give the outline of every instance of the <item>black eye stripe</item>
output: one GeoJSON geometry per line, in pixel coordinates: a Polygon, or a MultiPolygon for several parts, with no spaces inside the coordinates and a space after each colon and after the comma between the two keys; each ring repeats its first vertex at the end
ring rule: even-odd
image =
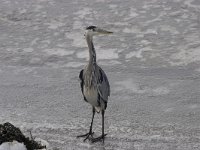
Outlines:
{"type": "Polygon", "coordinates": [[[87,30],[93,30],[94,31],[96,27],[97,26],[90,26],[85,29],[87,30]]]}

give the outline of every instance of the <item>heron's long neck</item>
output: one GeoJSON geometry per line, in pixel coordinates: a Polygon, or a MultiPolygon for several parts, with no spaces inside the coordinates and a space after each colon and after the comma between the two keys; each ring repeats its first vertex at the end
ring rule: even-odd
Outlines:
{"type": "Polygon", "coordinates": [[[93,40],[91,36],[86,36],[86,40],[89,48],[89,65],[97,64],[96,63],[96,54],[95,49],[93,44],[93,40]]]}

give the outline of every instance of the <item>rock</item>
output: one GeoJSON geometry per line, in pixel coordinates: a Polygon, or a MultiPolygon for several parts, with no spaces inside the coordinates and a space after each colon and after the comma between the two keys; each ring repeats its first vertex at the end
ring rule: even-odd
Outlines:
{"type": "Polygon", "coordinates": [[[11,124],[12,123],[6,122],[8,123],[0,124],[0,145],[6,142],[10,142],[17,141],[17,142],[22,143],[26,146],[27,150],[31,150],[40,149],[46,148],[46,146],[42,146],[41,144],[37,142],[33,139],[29,139],[29,138],[24,136],[20,130],[20,129],[11,124]]]}

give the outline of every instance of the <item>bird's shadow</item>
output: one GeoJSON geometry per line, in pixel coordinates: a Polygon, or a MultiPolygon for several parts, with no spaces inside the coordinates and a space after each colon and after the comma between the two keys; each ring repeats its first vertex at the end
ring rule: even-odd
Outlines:
{"type": "Polygon", "coordinates": [[[135,149],[135,142],[140,142],[143,140],[141,139],[123,139],[117,138],[107,137],[106,136],[105,141],[104,143],[100,142],[94,143],[89,143],[91,144],[91,148],[90,146],[89,150],[93,150],[96,149],[101,150],[112,149],[118,147],[119,149],[122,145],[125,146],[124,148],[121,149],[127,149],[125,148],[126,146],[128,144],[121,144],[124,143],[129,143],[128,145],[130,146],[131,144],[131,149],[135,150],[133,149],[135,149]]]}

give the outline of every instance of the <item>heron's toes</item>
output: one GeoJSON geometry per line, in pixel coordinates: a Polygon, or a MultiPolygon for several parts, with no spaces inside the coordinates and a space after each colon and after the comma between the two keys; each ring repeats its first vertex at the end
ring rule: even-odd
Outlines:
{"type": "Polygon", "coordinates": [[[85,142],[91,135],[92,139],[93,137],[94,132],[90,132],[82,135],[77,136],[77,138],[84,137],[86,138],[83,140],[85,142]]]}
{"type": "Polygon", "coordinates": [[[104,141],[102,142],[104,143],[105,136],[108,134],[103,134],[105,135],[100,135],[102,136],[96,138],[92,138],[89,140],[93,143],[100,141],[104,141]]]}

